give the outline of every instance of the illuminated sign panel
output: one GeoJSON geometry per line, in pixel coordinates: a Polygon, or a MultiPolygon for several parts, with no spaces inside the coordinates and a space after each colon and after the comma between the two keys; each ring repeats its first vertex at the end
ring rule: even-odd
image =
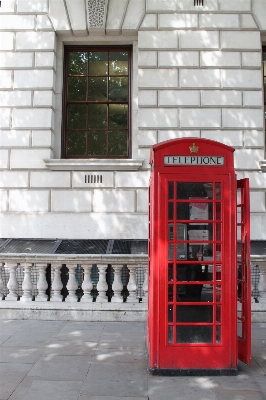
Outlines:
{"type": "Polygon", "coordinates": [[[215,165],[219,166],[224,165],[224,157],[222,156],[164,156],[164,164],[167,165],[215,165]]]}

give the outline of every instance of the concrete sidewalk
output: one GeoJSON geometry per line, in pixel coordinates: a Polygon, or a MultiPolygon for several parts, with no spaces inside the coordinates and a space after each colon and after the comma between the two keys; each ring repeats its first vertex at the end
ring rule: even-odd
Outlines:
{"type": "Polygon", "coordinates": [[[145,345],[146,325],[141,322],[77,322],[21,320],[0,320],[1,335],[0,339],[1,383],[0,400],[141,400],[145,399],[154,400],[256,400],[266,399],[266,323],[253,323],[253,360],[251,368],[239,362],[239,375],[234,377],[158,377],[150,376],[147,371],[147,358],[145,345]]]}

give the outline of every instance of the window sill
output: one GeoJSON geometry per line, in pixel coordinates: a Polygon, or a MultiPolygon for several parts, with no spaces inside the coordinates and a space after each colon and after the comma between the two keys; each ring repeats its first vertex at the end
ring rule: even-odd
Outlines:
{"type": "Polygon", "coordinates": [[[261,172],[266,172],[266,160],[263,160],[259,162],[261,170],[263,171],[261,172]]]}
{"type": "Polygon", "coordinates": [[[114,170],[124,170],[122,171],[131,170],[137,170],[141,168],[143,164],[144,160],[140,159],[45,159],[44,161],[47,168],[51,170],[87,170],[96,171],[103,170],[107,171],[114,170]]]}

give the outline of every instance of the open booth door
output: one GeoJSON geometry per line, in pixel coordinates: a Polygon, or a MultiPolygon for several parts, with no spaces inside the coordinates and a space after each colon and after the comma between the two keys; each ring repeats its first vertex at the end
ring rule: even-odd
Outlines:
{"type": "Polygon", "coordinates": [[[251,364],[251,287],[250,256],[250,211],[249,188],[249,179],[242,179],[237,181],[237,243],[238,247],[237,270],[237,313],[238,335],[238,358],[243,362],[249,365],[251,364]]]}

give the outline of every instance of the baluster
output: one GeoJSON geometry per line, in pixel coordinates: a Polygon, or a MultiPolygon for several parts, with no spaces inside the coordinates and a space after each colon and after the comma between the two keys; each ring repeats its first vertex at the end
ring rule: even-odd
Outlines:
{"type": "Polygon", "coordinates": [[[5,263],[0,263],[0,301],[3,300],[4,295],[3,291],[4,285],[2,277],[2,270],[4,267],[5,263]]]}
{"type": "Polygon", "coordinates": [[[121,293],[123,289],[123,285],[121,279],[121,270],[123,266],[124,265],[112,265],[112,267],[114,270],[114,279],[112,287],[112,289],[114,292],[114,294],[111,300],[113,302],[122,303],[123,301],[123,297],[121,294],[121,293]]]}
{"type": "Polygon", "coordinates": [[[138,265],[130,265],[128,266],[130,274],[129,281],[127,286],[128,292],[129,290],[129,295],[127,298],[127,302],[129,303],[138,302],[138,300],[136,296],[137,294],[136,274],[136,271],[138,267],[138,265]]]}
{"type": "Polygon", "coordinates": [[[39,301],[42,302],[47,301],[48,297],[46,293],[47,287],[48,289],[48,284],[46,278],[46,272],[47,264],[39,264],[39,263],[35,265],[38,269],[39,275],[37,284],[38,294],[35,299],[35,301],[39,301]]]}
{"type": "Polygon", "coordinates": [[[82,288],[84,292],[83,297],[82,295],[81,301],[92,301],[93,299],[93,297],[91,295],[91,291],[93,288],[93,286],[91,280],[91,275],[92,265],[90,264],[85,264],[83,265],[82,265],[84,272],[84,280],[82,284],[82,288]]]}
{"type": "Polygon", "coordinates": [[[144,293],[144,297],[142,298],[142,302],[145,303],[149,302],[148,301],[148,267],[147,265],[143,265],[144,273],[144,280],[142,290],[143,288],[144,293]]]}
{"type": "Polygon", "coordinates": [[[9,269],[10,276],[7,284],[7,288],[9,289],[9,293],[7,294],[6,299],[7,300],[17,301],[18,294],[17,296],[18,283],[16,275],[17,263],[15,264],[6,264],[9,269]]]}
{"type": "Polygon", "coordinates": [[[68,264],[66,265],[69,271],[69,277],[67,285],[67,288],[69,293],[67,297],[65,298],[65,302],[77,302],[76,290],[78,289],[78,285],[76,280],[75,273],[77,266],[78,265],[68,264]]]}
{"type": "Polygon", "coordinates": [[[98,293],[99,293],[96,300],[98,302],[107,302],[108,300],[107,296],[106,295],[106,291],[108,290],[108,286],[106,280],[106,273],[107,265],[97,265],[97,266],[99,270],[99,280],[97,286],[98,293]]]}
{"type": "Polygon", "coordinates": [[[32,289],[33,285],[32,285],[30,273],[31,273],[32,263],[24,263],[20,265],[23,267],[24,271],[24,278],[22,284],[23,295],[22,296],[20,299],[20,301],[25,302],[32,301],[32,289]]]}
{"type": "Polygon", "coordinates": [[[52,292],[51,296],[50,301],[62,301],[62,297],[64,297],[61,295],[62,285],[63,287],[62,283],[60,273],[61,275],[61,269],[62,265],[60,264],[53,264],[51,265],[54,270],[54,278],[52,282],[51,288],[52,292]]]}

